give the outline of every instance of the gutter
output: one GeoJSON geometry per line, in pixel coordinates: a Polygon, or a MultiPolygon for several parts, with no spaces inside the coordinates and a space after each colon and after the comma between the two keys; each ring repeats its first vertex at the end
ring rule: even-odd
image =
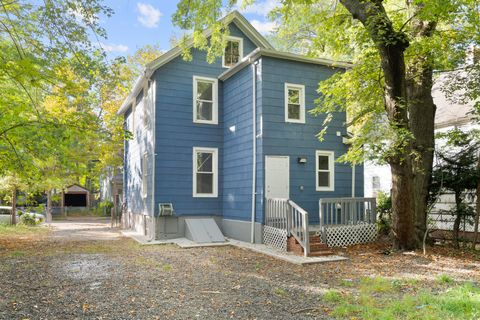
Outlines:
{"type": "Polygon", "coordinates": [[[252,87],[253,91],[252,96],[253,97],[252,102],[252,162],[252,200],[251,223],[251,243],[255,243],[255,227],[256,205],[256,111],[257,107],[256,100],[256,94],[257,86],[256,88],[257,76],[257,69],[258,61],[253,61],[249,59],[249,63],[252,63],[252,87]]]}
{"type": "Polygon", "coordinates": [[[143,88],[145,84],[145,82],[149,80],[154,71],[155,70],[148,67],[144,70],[144,71],[143,75],[139,77],[136,81],[132,90],[125,100],[124,101],[119,109],[116,114],[121,115],[126,112],[126,111],[131,103],[135,98],[139,91],[139,90],[143,88]]]}
{"type": "Polygon", "coordinates": [[[351,189],[352,194],[352,198],[355,198],[355,183],[356,177],[355,178],[356,173],[355,175],[356,170],[356,166],[354,163],[352,166],[352,191],[351,189]]]}

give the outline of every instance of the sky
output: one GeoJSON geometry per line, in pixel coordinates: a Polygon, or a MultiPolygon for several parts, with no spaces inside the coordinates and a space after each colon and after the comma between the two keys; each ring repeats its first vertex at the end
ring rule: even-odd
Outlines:
{"type": "MultiPolygon", "coordinates": [[[[107,30],[108,39],[102,39],[100,44],[107,52],[110,57],[122,56],[132,54],[139,48],[147,44],[153,45],[158,44],[161,50],[166,50],[170,49],[170,40],[174,37],[181,37],[182,31],[172,25],[171,17],[176,10],[177,0],[106,0],[105,4],[114,10],[114,15],[110,17],[102,17],[100,20],[101,26],[107,30]]],[[[238,9],[257,29],[260,33],[265,34],[272,30],[276,26],[266,19],[266,15],[278,4],[277,0],[257,0],[254,4],[244,9],[238,9]]]]}

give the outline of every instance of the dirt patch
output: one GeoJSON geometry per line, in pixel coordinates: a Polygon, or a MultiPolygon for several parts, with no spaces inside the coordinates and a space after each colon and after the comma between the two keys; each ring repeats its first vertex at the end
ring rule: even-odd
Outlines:
{"type": "Polygon", "coordinates": [[[61,239],[50,236],[30,239],[31,247],[16,248],[10,244],[0,255],[0,319],[216,319],[314,319],[331,318],[328,301],[323,298],[333,289],[342,292],[354,291],[356,286],[364,283],[366,277],[381,277],[405,283],[415,283],[415,289],[433,287],[440,276],[447,275],[455,281],[480,282],[480,267],[478,257],[471,253],[454,252],[445,248],[429,249],[429,254],[390,252],[384,243],[360,246],[337,250],[351,259],[346,261],[315,265],[297,266],[249,251],[231,247],[181,249],[173,245],[141,246],[129,239],[119,237],[114,241],[87,240],[77,241],[67,237],[61,239]]]}

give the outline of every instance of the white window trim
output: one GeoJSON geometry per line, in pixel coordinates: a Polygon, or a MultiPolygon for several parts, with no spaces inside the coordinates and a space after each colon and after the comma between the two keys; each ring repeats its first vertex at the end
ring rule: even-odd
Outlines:
{"type": "MultiPolygon", "coordinates": [[[[226,40],[229,41],[235,41],[239,42],[239,61],[243,59],[243,38],[239,37],[232,36],[228,36],[226,40]]],[[[222,67],[225,68],[231,68],[231,66],[226,66],[225,63],[225,54],[223,54],[222,57],[222,67]]]]}
{"type": "Polygon", "coordinates": [[[147,198],[148,192],[148,153],[146,152],[144,152],[142,158],[142,183],[141,194],[143,199],[147,198]]]}
{"type": "Polygon", "coordinates": [[[193,193],[193,197],[214,198],[218,197],[218,148],[194,147],[193,146],[193,151],[192,164],[193,170],[192,175],[193,179],[192,189],[193,193]],[[209,194],[197,193],[196,187],[197,183],[197,163],[196,154],[199,152],[213,153],[212,165],[213,179],[213,193],[209,194]]]}
{"type": "Polygon", "coordinates": [[[284,96],[285,118],[285,122],[296,123],[305,123],[305,86],[299,84],[285,83],[284,88],[284,96]],[[295,119],[290,119],[288,116],[288,89],[296,89],[300,90],[300,95],[299,99],[300,105],[300,118],[299,120],[295,119]]]}
{"type": "Polygon", "coordinates": [[[210,124],[218,124],[218,79],[198,76],[193,76],[193,123],[210,124]],[[198,120],[197,117],[196,99],[197,95],[197,82],[200,81],[213,82],[212,95],[213,102],[212,105],[212,120],[198,120]]]}
{"type": "Polygon", "coordinates": [[[334,156],[334,152],[332,151],[317,150],[315,154],[315,169],[316,191],[334,191],[335,187],[335,169],[334,156]],[[319,166],[318,157],[321,156],[328,156],[329,170],[329,181],[331,182],[329,187],[320,187],[318,184],[318,178],[319,166]]]}

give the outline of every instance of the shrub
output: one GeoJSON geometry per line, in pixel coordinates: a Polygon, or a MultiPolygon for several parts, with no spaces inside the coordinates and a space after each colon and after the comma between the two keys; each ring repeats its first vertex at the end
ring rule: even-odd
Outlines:
{"type": "Polygon", "coordinates": [[[27,212],[24,212],[20,217],[20,222],[25,225],[34,226],[35,226],[43,222],[43,219],[37,216],[35,216],[35,214],[27,212]]]}
{"type": "Polygon", "coordinates": [[[379,234],[387,235],[391,232],[392,218],[391,220],[392,205],[391,196],[388,194],[383,192],[379,192],[377,196],[377,211],[378,213],[377,226],[379,234]]]}

